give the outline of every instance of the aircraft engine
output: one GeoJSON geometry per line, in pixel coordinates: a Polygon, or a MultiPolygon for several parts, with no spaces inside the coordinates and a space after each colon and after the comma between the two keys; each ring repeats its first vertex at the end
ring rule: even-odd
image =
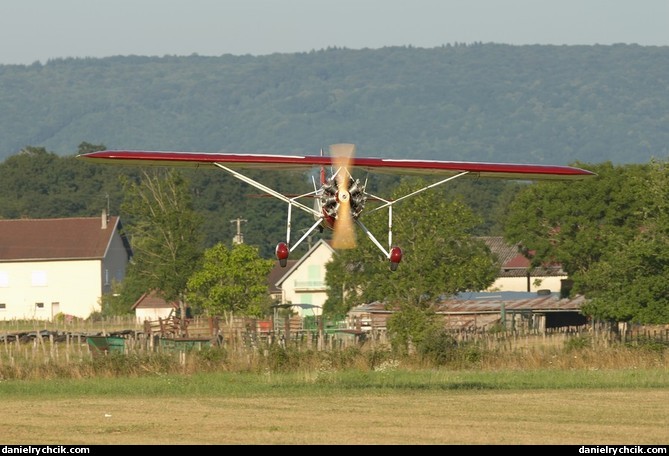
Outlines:
{"type": "MultiPolygon", "coordinates": [[[[332,219],[336,218],[338,206],[339,206],[338,191],[336,184],[331,178],[322,187],[323,191],[320,198],[322,208],[325,214],[332,219]]],[[[350,199],[351,214],[354,219],[358,218],[364,208],[368,196],[364,193],[364,186],[361,184],[359,179],[354,180],[350,178],[348,191],[350,199]]]]}

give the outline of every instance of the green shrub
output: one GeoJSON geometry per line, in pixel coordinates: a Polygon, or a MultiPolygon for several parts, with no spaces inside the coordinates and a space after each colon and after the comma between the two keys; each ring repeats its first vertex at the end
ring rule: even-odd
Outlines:
{"type": "Polygon", "coordinates": [[[99,322],[103,321],[104,318],[102,313],[98,311],[94,311],[96,312],[92,312],[87,319],[87,321],[92,322],[99,322]]]}
{"type": "Polygon", "coordinates": [[[579,336],[570,337],[565,341],[564,346],[565,350],[569,352],[574,351],[585,349],[591,346],[592,342],[589,336],[583,336],[579,335],[579,336]]]}
{"type": "Polygon", "coordinates": [[[206,347],[198,351],[194,351],[196,358],[197,362],[203,364],[208,367],[221,366],[225,364],[228,357],[228,353],[226,349],[221,347],[206,347]]]}
{"type": "Polygon", "coordinates": [[[466,364],[479,364],[482,360],[485,353],[483,349],[478,345],[474,343],[468,343],[466,344],[462,344],[458,347],[457,354],[466,364]]]}
{"type": "Polygon", "coordinates": [[[387,320],[387,329],[390,340],[391,346],[395,354],[402,356],[410,354],[412,347],[417,347],[422,344],[424,338],[437,328],[441,328],[440,320],[436,315],[432,309],[427,309],[405,304],[387,320]]]}
{"type": "Polygon", "coordinates": [[[392,352],[387,348],[378,347],[368,351],[365,354],[367,364],[369,368],[373,370],[375,369],[392,358],[392,352]]]}
{"type": "Polygon", "coordinates": [[[454,337],[448,333],[445,329],[441,328],[432,327],[423,333],[423,336],[420,341],[416,346],[417,352],[423,361],[431,362],[438,366],[443,365],[454,358],[458,344],[454,337]]]}
{"type": "Polygon", "coordinates": [[[655,339],[643,336],[634,340],[625,342],[625,346],[631,348],[635,348],[652,352],[656,352],[660,353],[665,351],[665,350],[669,349],[669,341],[655,339]]]}

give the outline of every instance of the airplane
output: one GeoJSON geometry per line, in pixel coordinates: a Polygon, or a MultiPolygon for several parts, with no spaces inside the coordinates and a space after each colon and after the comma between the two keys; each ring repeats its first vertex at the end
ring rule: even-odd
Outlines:
{"type": "Polygon", "coordinates": [[[286,240],[276,244],[275,255],[281,267],[286,267],[288,256],[315,230],[333,230],[332,247],[336,249],[350,249],[356,246],[356,224],[390,262],[390,270],[395,272],[404,254],[399,246],[393,245],[392,232],[392,211],[396,203],[460,177],[492,178],[530,181],[543,180],[579,180],[595,176],[594,172],[572,166],[552,165],[381,158],[355,156],[356,145],[349,143],[331,144],[327,157],[321,148],[320,155],[289,155],[130,150],[107,150],[81,154],[76,157],[96,163],[131,164],[139,166],[167,166],[209,168],[217,168],[271,196],[288,204],[286,240]],[[385,199],[366,191],[367,179],[363,182],[353,176],[352,170],[364,170],[368,172],[436,176],[439,180],[393,200],[385,199]],[[293,170],[310,170],[320,167],[320,183],[312,177],[314,190],[297,196],[285,195],[243,174],[242,170],[259,169],[280,171],[293,170]],[[373,200],[381,203],[368,212],[388,208],[388,225],[387,248],[374,236],[360,220],[368,200],[373,200]],[[293,207],[313,215],[315,222],[296,242],[291,243],[291,221],[293,207]],[[301,201],[307,198],[313,199],[315,203],[312,207],[301,201]],[[331,170],[329,174],[325,171],[328,166],[331,170]]]}

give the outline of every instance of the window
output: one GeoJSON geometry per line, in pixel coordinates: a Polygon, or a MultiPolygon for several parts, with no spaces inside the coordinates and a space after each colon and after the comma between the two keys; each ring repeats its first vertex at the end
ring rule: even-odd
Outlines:
{"type": "Polygon", "coordinates": [[[6,303],[0,303],[0,311],[6,310],[6,303]]]}
{"type": "Polygon", "coordinates": [[[44,308],[44,303],[42,302],[38,302],[36,303],[35,304],[36,310],[43,310],[44,308]]]}
{"type": "Polygon", "coordinates": [[[308,278],[309,281],[317,282],[321,280],[321,269],[320,265],[309,265],[307,270],[308,278]]]}

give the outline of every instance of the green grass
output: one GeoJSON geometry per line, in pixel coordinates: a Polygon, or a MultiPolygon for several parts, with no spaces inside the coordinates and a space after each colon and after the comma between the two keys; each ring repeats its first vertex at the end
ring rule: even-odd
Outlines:
{"type": "Polygon", "coordinates": [[[5,380],[0,382],[0,396],[25,397],[120,396],[128,397],[161,396],[254,396],[280,393],[286,395],[294,394],[315,396],[337,394],[343,391],[363,391],[404,390],[408,391],[481,390],[511,390],[611,389],[669,388],[669,369],[652,369],[588,370],[563,371],[554,369],[481,371],[454,371],[443,369],[405,370],[401,369],[381,372],[352,370],[322,373],[306,372],[265,374],[249,373],[201,373],[185,375],[163,374],[138,377],[70,379],[59,379],[50,381],[30,380],[5,380]]]}

